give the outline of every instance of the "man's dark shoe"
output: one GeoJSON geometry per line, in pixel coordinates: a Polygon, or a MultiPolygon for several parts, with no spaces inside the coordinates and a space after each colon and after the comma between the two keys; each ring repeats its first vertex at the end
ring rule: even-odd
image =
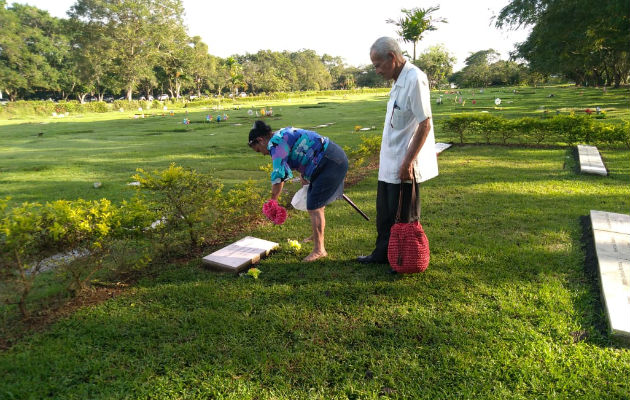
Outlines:
{"type": "Polygon", "coordinates": [[[357,261],[360,263],[367,264],[373,263],[378,264],[386,264],[389,262],[386,260],[378,259],[371,254],[367,256],[361,256],[357,257],[357,261]]]}

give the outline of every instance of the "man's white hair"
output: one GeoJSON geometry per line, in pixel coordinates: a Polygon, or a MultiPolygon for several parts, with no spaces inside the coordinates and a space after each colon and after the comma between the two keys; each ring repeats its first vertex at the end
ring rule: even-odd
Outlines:
{"type": "Polygon", "coordinates": [[[400,48],[396,40],[390,37],[379,37],[370,48],[370,53],[374,53],[381,58],[385,58],[389,52],[393,52],[396,58],[402,57],[402,53],[400,48]]]}

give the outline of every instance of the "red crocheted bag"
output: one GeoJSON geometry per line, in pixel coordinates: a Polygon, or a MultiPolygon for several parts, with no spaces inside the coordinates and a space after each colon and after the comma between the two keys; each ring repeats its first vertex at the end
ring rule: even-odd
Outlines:
{"type": "Polygon", "coordinates": [[[399,198],[399,204],[395,223],[390,230],[390,237],[388,245],[388,259],[392,269],[399,273],[416,273],[425,271],[429,265],[430,257],[430,251],[428,239],[418,219],[417,213],[415,183],[412,183],[412,194],[411,199],[412,217],[410,222],[400,222],[400,217],[402,205],[402,183],[399,198]]]}

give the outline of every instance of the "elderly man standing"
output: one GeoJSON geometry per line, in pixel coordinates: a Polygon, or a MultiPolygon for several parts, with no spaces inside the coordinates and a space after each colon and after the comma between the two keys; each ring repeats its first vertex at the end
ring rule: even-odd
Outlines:
{"type": "Polygon", "coordinates": [[[413,64],[405,60],[396,41],[388,37],[381,37],[371,46],[370,57],[377,74],[387,80],[394,79],[387,107],[381,145],[376,205],[377,217],[377,236],[375,248],[370,255],[357,257],[357,261],[364,263],[388,263],[387,251],[391,227],[395,222],[402,185],[403,206],[401,218],[404,223],[410,219],[412,207],[416,207],[417,215],[420,215],[420,195],[416,199],[416,204],[410,205],[412,184],[419,195],[419,183],[437,176],[438,172],[433,125],[431,121],[430,94],[427,75],[413,64]]]}

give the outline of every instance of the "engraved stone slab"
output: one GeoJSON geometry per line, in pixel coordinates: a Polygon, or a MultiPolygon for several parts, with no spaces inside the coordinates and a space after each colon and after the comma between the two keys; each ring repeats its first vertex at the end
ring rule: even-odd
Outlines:
{"type": "Polygon", "coordinates": [[[580,170],[582,173],[586,173],[602,175],[606,176],[608,174],[606,169],[604,165],[599,152],[595,146],[577,145],[578,150],[580,165],[580,170]]]}
{"type": "Polygon", "coordinates": [[[220,270],[238,273],[253,263],[258,262],[262,256],[268,255],[270,251],[278,247],[278,243],[273,242],[249,236],[240,240],[214,252],[206,256],[202,259],[203,263],[220,270]]]}
{"type": "Polygon", "coordinates": [[[630,236],[630,215],[615,213],[593,210],[591,210],[590,213],[592,225],[594,230],[601,230],[626,234],[630,236]]]}
{"type": "Polygon", "coordinates": [[[449,143],[436,142],[435,144],[436,154],[440,154],[443,151],[451,147],[452,145],[453,144],[449,143]]]}
{"type": "MultiPolygon", "coordinates": [[[[601,223],[606,220],[604,214],[612,214],[608,220],[619,221],[620,215],[630,219],[630,215],[607,213],[592,210],[591,215],[595,245],[598,261],[602,294],[612,336],[630,342],[630,234],[597,229],[598,226],[609,227],[601,223]]],[[[628,226],[618,224],[621,230],[627,230],[628,226]]],[[[609,226],[616,226],[614,223],[609,226]]]]}

